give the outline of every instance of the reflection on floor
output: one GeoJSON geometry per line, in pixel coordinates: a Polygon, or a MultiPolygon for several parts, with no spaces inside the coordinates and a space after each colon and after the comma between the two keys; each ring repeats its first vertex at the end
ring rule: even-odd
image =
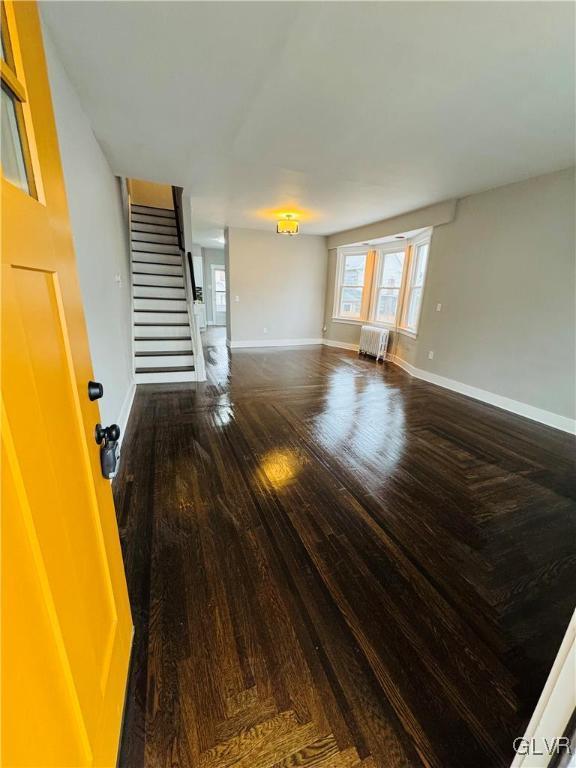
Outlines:
{"type": "Polygon", "coordinates": [[[493,768],[511,763],[513,738],[522,734],[569,620],[576,572],[573,438],[409,377],[391,364],[377,365],[347,352],[322,347],[228,351],[220,328],[205,333],[208,379],[205,383],[139,387],[124,447],[121,472],[114,485],[136,633],[121,758],[122,766],[191,766],[203,768],[269,768],[273,766],[493,768]]]}

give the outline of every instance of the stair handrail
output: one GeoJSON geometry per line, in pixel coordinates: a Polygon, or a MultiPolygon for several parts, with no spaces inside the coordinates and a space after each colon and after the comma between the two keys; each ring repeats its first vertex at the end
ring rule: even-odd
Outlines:
{"type": "Polygon", "coordinates": [[[186,256],[182,203],[183,188],[172,186],[172,195],[176,224],[178,245],[181,259],[184,278],[185,290],[191,338],[194,357],[194,364],[197,381],[206,381],[206,371],[202,340],[198,318],[198,307],[196,301],[197,295],[194,277],[193,264],[190,253],[186,256]]]}

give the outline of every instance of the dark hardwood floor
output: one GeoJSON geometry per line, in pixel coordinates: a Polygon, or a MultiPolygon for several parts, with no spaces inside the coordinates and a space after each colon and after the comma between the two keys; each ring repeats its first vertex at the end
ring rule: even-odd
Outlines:
{"type": "Polygon", "coordinates": [[[572,437],[414,379],[389,363],[378,365],[348,352],[323,347],[229,351],[209,338],[207,383],[139,387],[124,445],[122,465],[114,490],[136,632],[121,754],[122,767],[190,766],[201,768],[376,768],[432,766],[439,768],[489,768],[511,764],[513,739],[523,734],[574,608],[576,517],[572,437]]]}

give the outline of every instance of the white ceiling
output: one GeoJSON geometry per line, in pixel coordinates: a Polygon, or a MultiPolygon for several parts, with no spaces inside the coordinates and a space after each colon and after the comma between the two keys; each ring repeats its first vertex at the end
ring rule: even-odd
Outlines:
{"type": "Polygon", "coordinates": [[[181,185],[191,195],[196,241],[213,247],[225,225],[273,229],[273,209],[303,208],[301,232],[325,234],[361,225],[438,201],[569,166],[574,162],[574,3],[545,2],[339,2],[50,2],[41,3],[43,16],[111,166],[116,174],[181,185]]]}

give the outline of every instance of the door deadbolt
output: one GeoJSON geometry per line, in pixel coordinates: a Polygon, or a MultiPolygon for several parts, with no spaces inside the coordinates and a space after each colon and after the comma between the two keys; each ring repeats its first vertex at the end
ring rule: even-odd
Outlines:
{"type": "Polygon", "coordinates": [[[88,382],[88,396],[90,401],[94,401],[99,399],[103,397],[104,392],[103,385],[100,383],[92,380],[88,382]]]}

